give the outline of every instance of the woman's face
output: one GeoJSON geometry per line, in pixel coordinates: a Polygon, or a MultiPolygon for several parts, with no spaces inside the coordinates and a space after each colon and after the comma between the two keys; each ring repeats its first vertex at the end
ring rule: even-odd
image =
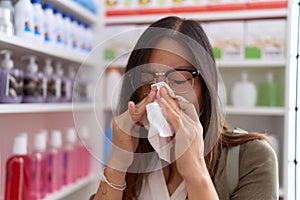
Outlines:
{"type": "MultiPolygon", "coordinates": [[[[180,68],[189,69],[195,70],[196,68],[190,64],[187,60],[191,59],[188,51],[173,40],[169,39],[164,39],[156,45],[156,49],[153,50],[151,54],[148,63],[151,65],[146,65],[147,69],[154,72],[165,72],[171,69],[176,69],[180,68]]],[[[187,87],[184,93],[177,93],[174,91],[176,95],[181,96],[188,100],[190,102],[194,104],[197,111],[201,110],[203,102],[203,95],[202,82],[200,77],[196,76],[193,81],[194,81],[193,87],[190,85],[187,87]]],[[[156,82],[162,81],[166,81],[164,76],[160,76],[156,82]]]]}

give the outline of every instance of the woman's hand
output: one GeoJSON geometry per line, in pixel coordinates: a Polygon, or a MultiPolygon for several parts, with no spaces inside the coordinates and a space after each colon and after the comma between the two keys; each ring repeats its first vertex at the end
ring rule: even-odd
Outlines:
{"type": "Polygon", "coordinates": [[[161,107],[162,107],[167,119],[173,130],[175,134],[175,154],[177,169],[180,174],[184,178],[193,174],[191,170],[200,168],[205,167],[204,156],[203,128],[201,124],[196,110],[194,105],[190,103],[182,103],[170,96],[166,89],[162,88],[160,91],[161,97],[162,97],[159,102],[161,107]]]}
{"type": "Polygon", "coordinates": [[[125,172],[132,162],[134,153],[138,145],[139,137],[139,129],[141,125],[145,125],[147,123],[146,118],[146,105],[154,101],[156,97],[157,90],[154,86],[150,91],[149,95],[136,105],[131,100],[128,104],[128,110],[122,114],[114,118],[112,123],[113,135],[112,141],[113,145],[112,146],[112,150],[108,164],[112,168],[125,172]]]}

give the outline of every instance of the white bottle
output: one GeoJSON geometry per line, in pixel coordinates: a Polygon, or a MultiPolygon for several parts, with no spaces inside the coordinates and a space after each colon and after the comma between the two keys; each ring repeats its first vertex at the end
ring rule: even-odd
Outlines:
{"type": "Polygon", "coordinates": [[[63,13],[63,41],[64,47],[69,50],[71,50],[71,19],[68,13],[63,13]]]}
{"type": "Polygon", "coordinates": [[[14,19],[14,8],[12,5],[11,0],[1,0],[0,3],[0,32],[5,34],[11,36],[14,34],[14,27],[13,23],[14,19]]]}
{"type": "Polygon", "coordinates": [[[80,36],[80,51],[81,53],[85,53],[87,44],[86,45],[87,41],[87,37],[84,23],[82,21],[78,21],[80,22],[77,24],[79,24],[80,36]]]}
{"type": "Polygon", "coordinates": [[[47,83],[47,89],[46,102],[58,102],[60,101],[61,93],[61,79],[58,75],[54,74],[54,72],[52,64],[52,60],[49,58],[48,57],[45,61],[44,72],[45,77],[46,75],[47,83]]]}
{"type": "Polygon", "coordinates": [[[107,82],[106,91],[106,105],[110,108],[115,111],[119,102],[120,91],[121,87],[121,75],[118,69],[114,67],[112,67],[108,69],[107,74],[107,79],[106,84],[107,82]]]}
{"type": "Polygon", "coordinates": [[[60,48],[58,49],[63,50],[63,21],[62,14],[61,10],[58,9],[54,9],[54,19],[55,23],[54,32],[55,44],[56,48],[60,48]]]}
{"type": "Polygon", "coordinates": [[[16,3],[15,8],[15,13],[14,17],[15,21],[15,33],[17,36],[31,40],[32,40],[33,36],[34,27],[33,26],[33,16],[34,18],[33,11],[33,6],[30,1],[31,0],[20,0],[16,3]]]}
{"type": "Polygon", "coordinates": [[[86,52],[89,53],[92,51],[94,42],[94,38],[92,30],[91,25],[87,24],[85,25],[86,39],[86,52]]]}
{"type": "Polygon", "coordinates": [[[44,41],[44,12],[41,5],[41,0],[32,0],[33,7],[33,11],[34,17],[33,16],[34,30],[34,35],[35,41],[37,41],[41,43],[44,41]]]}
{"type": "Polygon", "coordinates": [[[248,81],[248,74],[244,72],[241,75],[241,80],[234,84],[232,91],[232,102],[233,106],[244,107],[253,107],[256,105],[257,97],[257,91],[256,87],[253,82],[248,81]]]}
{"type": "Polygon", "coordinates": [[[53,48],[54,44],[54,25],[55,27],[54,15],[52,7],[53,6],[49,3],[45,3],[43,6],[45,15],[44,22],[44,42],[49,45],[50,48],[53,48]]]}
{"type": "Polygon", "coordinates": [[[78,29],[77,22],[76,18],[71,16],[71,29],[70,36],[71,44],[71,48],[73,52],[76,52],[78,48],[78,43],[79,37],[78,39],[78,34],[77,27],[78,29]]]}

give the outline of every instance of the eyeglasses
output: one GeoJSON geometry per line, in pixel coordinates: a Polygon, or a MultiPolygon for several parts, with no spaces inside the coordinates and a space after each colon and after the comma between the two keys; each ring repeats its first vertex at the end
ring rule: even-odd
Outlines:
{"type": "Polygon", "coordinates": [[[165,72],[154,72],[146,69],[142,69],[135,72],[131,77],[131,83],[133,88],[136,89],[143,86],[147,85],[149,86],[160,81],[159,77],[164,77],[165,81],[175,93],[186,93],[189,89],[190,88],[194,86],[194,78],[198,75],[200,74],[198,70],[194,69],[182,68],[178,68],[176,69],[171,69],[165,72]]]}

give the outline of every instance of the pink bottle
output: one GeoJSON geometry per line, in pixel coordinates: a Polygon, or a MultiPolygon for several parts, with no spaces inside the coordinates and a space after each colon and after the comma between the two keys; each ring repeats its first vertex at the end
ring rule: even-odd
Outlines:
{"type": "Polygon", "coordinates": [[[32,154],[31,155],[31,162],[32,162],[31,166],[32,174],[31,172],[32,178],[31,176],[32,181],[31,188],[31,200],[40,200],[44,198],[46,194],[47,189],[46,191],[47,170],[46,172],[47,163],[46,146],[47,132],[43,132],[36,133],[34,140],[34,150],[32,154]]]}
{"type": "Polygon", "coordinates": [[[89,132],[88,127],[84,126],[85,127],[82,127],[80,134],[80,140],[81,140],[78,146],[78,152],[79,158],[78,162],[79,166],[79,171],[78,169],[79,175],[78,173],[79,178],[82,178],[88,176],[90,172],[91,164],[91,158],[90,154],[88,150],[89,146],[89,140],[88,142],[89,136],[89,132]]]}
{"type": "Polygon", "coordinates": [[[77,136],[74,128],[69,128],[66,135],[65,142],[63,150],[63,182],[66,186],[75,182],[77,178],[77,172],[78,170],[77,165],[78,167],[77,160],[78,162],[77,153],[77,146],[76,144],[77,140],[77,136]]]}
{"type": "Polygon", "coordinates": [[[61,131],[57,130],[54,130],[51,134],[50,142],[50,146],[47,152],[47,175],[48,179],[46,183],[47,185],[47,191],[50,193],[55,192],[61,189],[62,185],[63,169],[63,156],[61,148],[62,146],[62,140],[61,131]]]}
{"type": "Polygon", "coordinates": [[[30,199],[30,169],[31,165],[30,161],[30,157],[27,153],[27,134],[24,133],[15,137],[14,141],[13,150],[13,155],[7,160],[6,165],[6,170],[5,195],[4,200],[26,200],[30,199]]]}

